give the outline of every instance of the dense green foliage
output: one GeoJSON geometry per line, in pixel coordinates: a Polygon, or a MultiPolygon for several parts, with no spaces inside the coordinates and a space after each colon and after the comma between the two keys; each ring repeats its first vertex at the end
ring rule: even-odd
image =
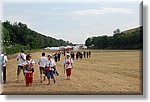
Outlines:
{"type": "Polygon", "coordinates": [[[120,30],[119,29],[115,30],[113,36],[106,36],[108,35],[102,36],[92,37],[88,38],[85,42],[85,45],[89,47],[87,48],[103,49],[142,49],[143,47],[143,28],[141,27],[135,31],[129,32],[120,32],[120,30]]]}
{"type": "Polygon", "coordinates": [[[19,49],[22,48],[29,50],[34,49],[40,49],[45,47],[60,46],[65,46],[69,44],[71,44],[67,41],[61,40],[63,39],[58,40],[54,38],[43,35],[39,33],[28,28],[26,24],[22,24],[21,22],[18,23],[16,22],[12,24],[8,21],[6,21],[2,23],[2,28],[3,26],[2,31],[3,31],[2,38],[2,42],[4,49],[7,53],[15,53],[21,50],[19,49]]]}

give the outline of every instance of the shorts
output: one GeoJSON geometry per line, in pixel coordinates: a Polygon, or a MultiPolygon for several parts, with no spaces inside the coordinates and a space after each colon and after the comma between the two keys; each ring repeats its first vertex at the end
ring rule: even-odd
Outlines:
{"type": "Polygon", "coordinates": [[[45,74],[45,67],[39,67],[40,71],[40,74],[45,74]]]}
{"type": "Polygon", "coordinates": [[[47,71],[45,75],[47,76],[48,79],[52,78],[53,80],[54,78],[55,71],[51,70],[48,72],[47,71]]]}
{"type": "Polygon", "coordinates": [[[21,71],[22,69],[24,73],[24,67],[22,66],[18,66],[17,73],[17,75],[19,75],[21,71]]]}

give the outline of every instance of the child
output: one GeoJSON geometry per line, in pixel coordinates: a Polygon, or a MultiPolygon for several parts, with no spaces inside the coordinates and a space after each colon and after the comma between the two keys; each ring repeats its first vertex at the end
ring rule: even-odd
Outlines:
{"type": "Polygon", "coordinates": [[[31,87],[33,80],[34,66],[35,63],[34,60],[31,59],[31,55],[29,53],[26,57],[26,60],[24,64],[25,72],[26,85],[28,88],[29,84],[31,87]]]}
{"type": "Polygon", "coordinates": [[[45,68],[47,60],[46,56],[45,58],[45,53],[42,53],[42,57],[40,58],[38,63],[40,67],[39,66],[40,72],[40,81],[42,84],[42,75],[44,79],[43,81],[45,81],[45,68]]]}
{"type": "Polygon", "coordinates": [[[70,57],[70,56],[69,52],[67,55],[66,53],[66,57],[64,61],[64,70],[66,70],[67,80],[70,80],[71,72],[73,68],[73,61],[70,57]]]}
{"type": "Polygon", "coordinates": [[[52,78],[55,84],[56,81],[54,76],[56,69],[56,64],[54,59],[52,59],[52,54],[49,54],[48,56],[48,60],[47,61],[45,70],[48,81],[48,84],[46,85],[50,85],[50,78],[52,78]]]}

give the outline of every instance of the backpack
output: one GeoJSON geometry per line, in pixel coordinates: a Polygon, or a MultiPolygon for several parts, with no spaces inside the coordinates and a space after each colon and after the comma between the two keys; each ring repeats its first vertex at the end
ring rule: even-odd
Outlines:
{"type": "Polygon", "coordinates": [[[0,56],[0,63],[2,66],[5,62],[3,61],[5,61],[4,57],[6,56],[4,55],[2,56],[0,56]]]}

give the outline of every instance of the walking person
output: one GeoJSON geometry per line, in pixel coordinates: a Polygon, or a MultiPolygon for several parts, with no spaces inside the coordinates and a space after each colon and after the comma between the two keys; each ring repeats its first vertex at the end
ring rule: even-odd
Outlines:
{"type": "Polygon", "coordinates": [[[57,51],[54,55],[55,62],[59,61],[58,60],[58,55],[57,51]]]}
{"type": "Polygon", "coordinates": [[[23,71],[23,75],[26,75],[24,73],[24,69],[23,64],[25,63],[26,59],[26,55],[23,53],[25,52],[22,48],[21,53],[18,54],[17,59],[18,63],[17,76],[17,83],[18,83],[20,79],[20,75],[22,69],[23,71]]]}
{"type": "Polygon", "coordinates": [[[43,83],[41,82],[46,80],[45,79],[45,68],[47,60],[46,56],[45,58],[45,53],[43,51],[42,56],[39,60],[38,65],[39,63],[40,76],[40,82],[43,83]],[[43,80],[42,79],[43,76],[43,80]]]}
{"type": "Polygon", "coordinates": [[[26,86],[28,87],[32,85],[33,81],[34,68],[34,64],[35,64],[34,60],[31,59],[31,54],[29,54],[26,56],[26,60],[24,64],[25,72],[24,70],[25,74],[26,86]]]}
{"type": "Polygon", "coordinates": [[[53,81],[55,84],[56,80],[54,76],[56,69],[56,64],[54,59],[52,59],[52,55],[50,54],[49,53],[48,58],[45,69],[47,78],[48,80],[48,84],[46,85],[50,85],[50,78],[54,80],[53,81]]]}
{"type": "Polygon", "coordinates": [[[61,52],[59,50],[58,52],[58,61],[60,61],[61,56],[61,52]]]}
{"type": "Polygon", "coordinates": [[[74,52],[72,50],[70,53],[72,59],[74,60],[74,52]]]}
{"type": "Polygon", "coordinates": [[[67,79],[67,80],[71,80],[70,79],[72,73],[73,65],[73,61],[70,57],[70,56],[69,52],[67,55],[66,53],[66,57],[64,61],[64,70],[66,71],[67,79]]]}
{"type": "Polygon", "coordinates": [[[1,60],[2,66],[1,64],[3,76],[3,84],[6,84],[6,65],[8,61],[7,57],[5,52],[2,52],[1,56],[2,60],[1,58],[2,62],[1,60]]]}

